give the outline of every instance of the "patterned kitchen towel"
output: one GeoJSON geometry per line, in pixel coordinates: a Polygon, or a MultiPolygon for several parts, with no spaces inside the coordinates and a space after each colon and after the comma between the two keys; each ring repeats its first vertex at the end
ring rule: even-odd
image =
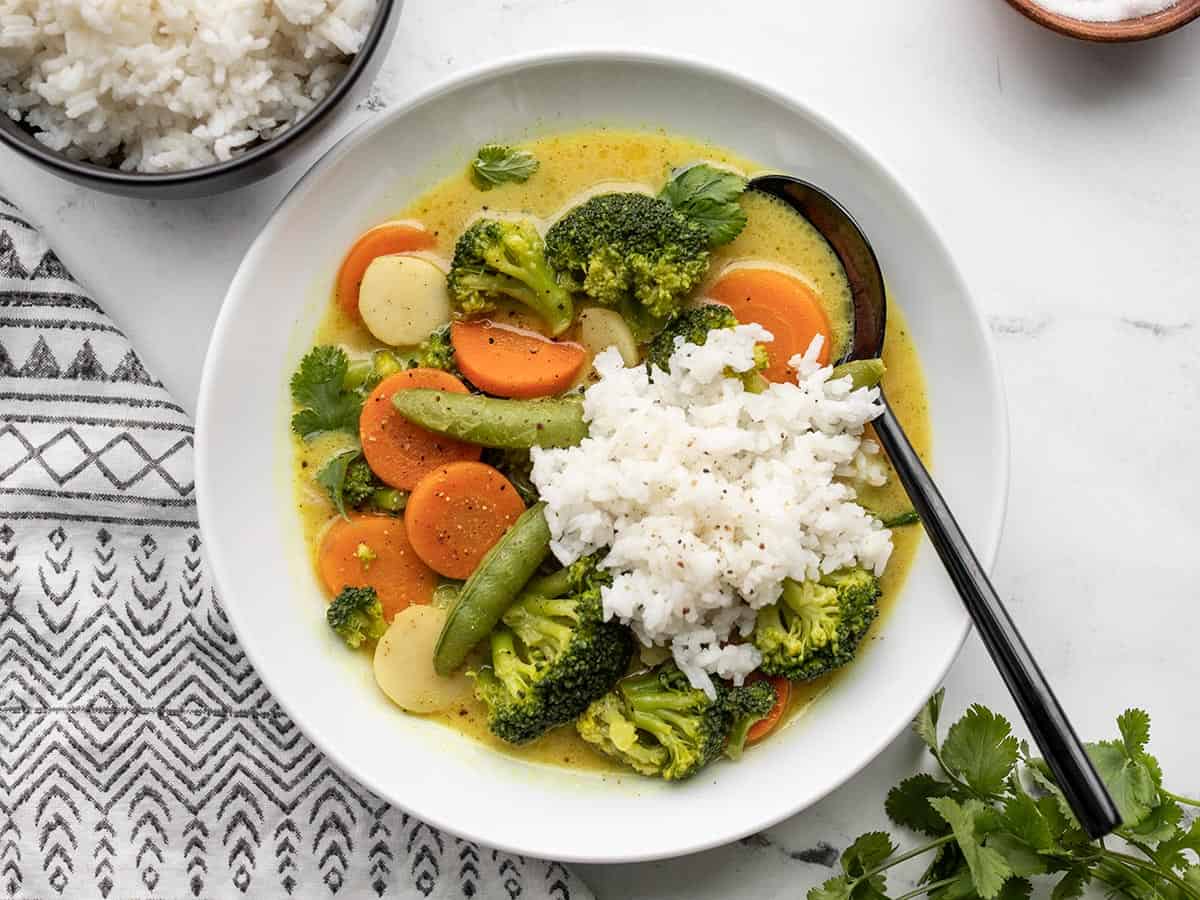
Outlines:
{"type": "Polygon", "coordinates": [[[584,900],[591,894],[563,865],[499,853],[438,831],[373,795],[333,767],[282,712],[247,661],[213,591],[195,516],[192,427],[187,415],[144,367],[126,339],[13,206],[0,198],[0,896],[19,898],[362,897],[584,900]]]}

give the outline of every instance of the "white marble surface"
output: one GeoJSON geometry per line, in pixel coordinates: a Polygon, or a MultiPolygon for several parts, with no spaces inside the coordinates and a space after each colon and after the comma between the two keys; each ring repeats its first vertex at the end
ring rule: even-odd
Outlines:
{"type": "MultiPolygon", "coordinates": [[[[1197,349],[1200,254],[1200,24],[1142,46],[1107,47],[1078,44],[1040,30],[996,0],[859,0],[855,2],[638,0],[410,0],[376,94],[382,105],[396,102],[451,73],[512,53],[569,46],[634,46],[685,53],[739,70],[803,98],[860,137],[914,190],[945,235],[991,322],[1007,384],[1013,437],[1011,509],[995,579],[1083,735],[1107,735],[1113,715],[1128,704],[1144,704],[1157,718],[1156,748],[1177,791],[1200,793],[1199,722],[1194,686],[1200,681],[1195,581],[1190,566],[1200,546],[1200,487],[1194,465],[1200,454],[1200,353],[1197,349]]],[[[194,408],[202,357],[225,288],[249,241],[301,169],[297,167],[251,189],[213,199],[167,204],[117,199],[67,186],[0,150],[0,187],[45,227],[62,256],[132,337],[148,363],[187,407],[194,408]]],[[[812,848],[843,846],[851,835],[882,823],[883,792],[920,759],[914,741],[904,737],[853,781],[817,807],[746,843],[667,863],[580,869],[601,898],[797,898],[826,874],[812,848]]],[[[974,636],[947,679],[949,710],[979,699],[1011,714],[1012,706],[974,636]]]]}

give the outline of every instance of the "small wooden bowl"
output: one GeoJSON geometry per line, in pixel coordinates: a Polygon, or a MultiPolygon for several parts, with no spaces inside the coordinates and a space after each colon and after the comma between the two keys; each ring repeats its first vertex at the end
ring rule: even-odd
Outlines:
{"type": "Polygon", "coordinates": [[[1200,0],[1180,0],[1174,5],[1158,12],[1131,19],[1109,22],[1094,22],[1079,20],[1046,10],[1032,0],[1008,0],[1009,4],[1024,15],[1039,24],[1062,34],[1082,40],[1110,43],[1146,40],[1179,28],[1200,16],[1200,0]]]}

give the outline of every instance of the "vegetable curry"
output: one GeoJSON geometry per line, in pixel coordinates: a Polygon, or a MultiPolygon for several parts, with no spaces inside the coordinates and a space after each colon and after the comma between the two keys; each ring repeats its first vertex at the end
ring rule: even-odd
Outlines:
{"type": "MultiPolygon", "coordinates": [[[[578,395],[598,378],[592,364],[597,352],[616,352],[626,366],[641,365],[665,334],[665,356],[683,340],[704,343],[703,329],[757,322],[773,334],[755,368],[739,375],[748,392],[797,379],[793,359],[809,350],[814,365],[838,362],[852,334],[849,286],[837,256],[810,224],[768,196],[744,191],[744,176],[761,168],[721,148],[663,133],[600,129],[548,136],[518,148],[484,147],[476,160],[348,247],[316,345],[291,383],[297,408],[295,494],[315,569],[332,602],[328,619],[348,645],[372,648],[379,686],[406,711],[423,714],[505,753],[529,760],[606,771],[616,760],[644,773],[684,778],[714,755],[702,749],[687,759],[648,732],[623,742],[615,725],[610,735],[581,737],[587,717],[608,729],[622,702],[602,705],[623,691],[627,713],[642,688],[639,677],[706,710],[729,757],[795,721],[837,675],[811,664],[803,681],[753,673],[745,688],[721,683],[715,700],[681,678],[670,662],[671,649],[641,646],[615,621],[602,621],[602,595],[611,576],[600,561],[583,560],[561,568],[549,550],[551,537],[529,466],[537,447],[574,445],[588,432],[578,395]],[[704,326],[698,338],[680,329],[683,313],[701,303],[727,308],[704,326]],[[551,676],[528,675],[532,660],[553,660],[551,676]],[[539,697],[536,713],[519,690],[513,698],[513,678],[539,697]],[[671,246],[649,246],[672,231],[671,246]]],[[[881,377],[890,401],[919,453],[928,457],[931,439],[920,363],[900,309],[893,303],[881,377]]],[[[920,526],[896,524],[887,568],[871,580],[870,611],[847,648],[850,656],[877,614],[896,599],[920,541],[920,526]]],[[[884,523],[904,521],[911,506],[889,468],[883,484],[854,481],[860,505],[884,523]]],[[[814,588],[835,597],[836,581],[814,588]]]]}

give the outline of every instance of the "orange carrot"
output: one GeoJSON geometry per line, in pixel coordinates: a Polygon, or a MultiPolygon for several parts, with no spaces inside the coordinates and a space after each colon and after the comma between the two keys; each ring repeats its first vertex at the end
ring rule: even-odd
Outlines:
{"type": "Polygon", "coordinates": [[[456,462],[439,467],[424,477],[412,491],[406,507],[404,520],[413,549],[425,564],[443,576],[456,579],[466,579],[473,573],[484,556],[524,511],[524,504],[514,487],[499,471],[481,462],[456,462]]]}
{"type": "Polygon", "coordinates": [[[574,382],[588,355],[580,344],[551,340],[535,333],[486,320],[454,322],[451,329],[451,339],[455,353],[455,362],[468,379],[486,393],[508,398],[535,398],[562,393],[574,382]]]}
{"type": "Polygon", "coordinates": [[[442,370],[418,368],[403,371],[387,377],[373,390],[364,403],[359,425],[360,437],[363,453],[369,466],[382,481],[393,487],[410,490],[430,471],[448,462],[479,459],[481,452],[479,446],[432,433],[413,424],[397,412],[392,403],[392,397],[397,391],[410,388],[425,388],[465,394],[468,390],[456,377],[442,370]]]}
{"type": "Polygon", "coordinates": [[[318,567],[321,579],[330,595],[334,596],[347,586],[375,588],[386,618],[389,622],[394,615],[411,604],[429,604],[438,581],[437,575],[420,560],[409,542],[404,522],[396,517],[375,515],[356,515],[348,519],[337,518],[324,535],[318,554],[318,567]]]}
{"type": "Polygon", "coordinates": [[[338,272],[336,283],[336,301],[346,313],[357,319],[360,286],[367,268],[376,257],[432,249],[435,245],[435,237],[419,226],[397,222],[388,222],[370,229],[361,235],[352,246],[345,257],[338,272]]]}
{"type": "Polygon", "coordinates": [[[787,679],[777,676],[766,676],[756,672],[747,679],[747,683],[762,680],[769,680],[775,690],[776,700],[775,704],[767,715],[752,725],[747,733],[747,744],[754,743],[760,740],[773,731],[780,721],[789,704],[791,691],[791,684],[787,679]]]}
{"type": "Polygon", "coordinates": [[[818,359],[823,364],[827,363],[831,352],[832,332],[828,318],[818,299],[807,285],[797,278],[773,269],[744,267],[733,269],[719,278],[709,291],[710,298],[729,307],[741,323],[759,323],[773,334],[773,340],[766,344],[770,363],[763,374],[771,382],[795,382],[797,372],[787,363],[793,356],[806,351],[815,335],[820,334],[825,338],[818,359]]]}

